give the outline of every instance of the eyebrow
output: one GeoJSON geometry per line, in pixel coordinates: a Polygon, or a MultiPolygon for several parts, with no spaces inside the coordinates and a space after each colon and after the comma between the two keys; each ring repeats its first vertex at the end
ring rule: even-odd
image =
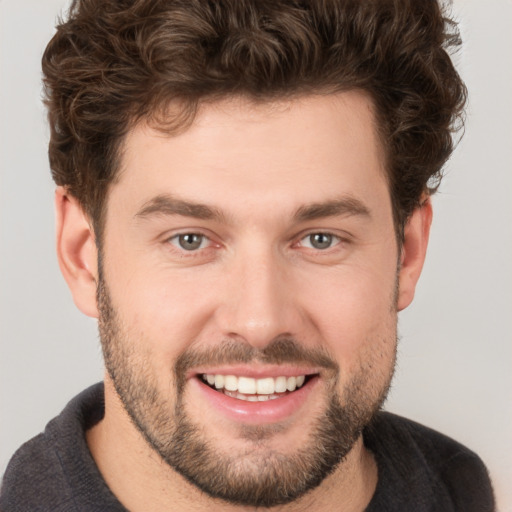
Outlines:
{"type": "Polygon", "coordinates": [[[218,209],[204,204],[191,202],[183,200],[167,195],[159,195],[146,202],[142,207],[134,216],[138,218],[146,218],[157,215],[165,215],[169,216],[176,215],[184,216],[204,220],[225,220],[225,215],[218,209]]]}
{"type": "MultiPolygon", "coordinates": [[[[222,211],[214,207],[199,203],[190,202],[176,198],[170,195],[159,195],[146,202],[142,207],[135,215],[136,218],[146,218],[157,215],[164,215],[168,216],[177,215],[195,218],[202,220],[207,220],[226,221],[226,216],[222,211]]],[[[370,211],[360,200],[352,197],[346,197],[340,199],[308,204],[300,207],[295,213],[293,217],[296,222],[302,222],[314,220],[321,218],[337,216],[352,216],[356,215],[366,217],[370,217],[370,211]]]]}
{"type": "Polygon", "coordinates": [[[356,198],[350,197],[344,197],[344,198],[318,203],[314,203],[300,207],[296,212],[294,216],[294,220],[301,222],[319,219],[324,217],[343,216],[354,216],[371,217],[370,211],[363,202],[356,198]]]}

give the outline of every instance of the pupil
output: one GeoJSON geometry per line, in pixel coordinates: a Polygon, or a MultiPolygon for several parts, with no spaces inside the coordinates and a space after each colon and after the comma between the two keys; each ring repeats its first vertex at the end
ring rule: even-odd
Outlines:
{"type": "Polygon", "coordinates": [[[312,246],[318,249],[324,249],[329,248],[332,242],[332,236],[328,234],[322,233],[317,233],[312,235],[311,235],[310,239],[312,246]]]}
{"type": "Polygon", "coordinates": [[[192,234],[187,234],[183,235],[180,235],[179,240],[180,245],[183,249],[187,250],[191,250],[199,248],[201,244],[202,240],[202,235],[192,234]]]}

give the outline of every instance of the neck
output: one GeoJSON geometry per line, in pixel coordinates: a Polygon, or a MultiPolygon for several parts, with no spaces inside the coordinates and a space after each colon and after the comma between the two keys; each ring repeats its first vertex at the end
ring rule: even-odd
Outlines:
{"type": "MultiPolygon", "coordinates": [[[[231,512],[254,511],[254,507],[239,505],[229,505],[220,500],[211,498],[191,484],[164,462],[156,452],[151,448],[130,420],[108,378],[105,378],[105,415],[102,421],[86,432],[86,437],[91,453],[103,477],[110,489],[124,507],[133,512],[157,512],[171,509],[216,512],[231,512]]],[[[372,455],[364,446],[361,436],[352,449],[336,470],[316,488],[292,503],[272,508],[272,512],[303,511],[313,512],[338,509],[348,512],[363,511],[368,504],[375,490],[377,482],[377,467],[372,455]]]]}

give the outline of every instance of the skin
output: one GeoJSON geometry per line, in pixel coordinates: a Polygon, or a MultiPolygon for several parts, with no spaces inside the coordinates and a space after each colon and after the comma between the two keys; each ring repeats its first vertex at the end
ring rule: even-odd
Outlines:
{"type": "MultiPolygon", "coordinates": [[[[311,96],[269,104],[254,104],[241,97],[203,105],[191,127],[176,136],[166,136],[144,124],[137,125],[126,137],[120,175],[109,191],[102,256],[104,277],[126,338],[136,349],[133,365],[144,367],[171,411],[176,399],[175,384],[168,371],[186,349],[213,350],[226,338],[262,350],[280,336],[292,336],[306,349],[325,352],[341,369],[335,378],[330,371],[319,370],[317,382],[308,395],[258,446],[262,453],[292,454],[310,438],[314,420],[321,415],[333,385],[341,397],[354,379],[365,377],[365,402],[376,403],[389,385],[395,360],[397,312],[410,305],[425,257],[432,211],[428,200],[415,210],[406,224],[404,246],[397,247],[388,187],[383,166],[384,156],[375,130],[372,103],[366,95],[353,91],[333,95],[311,96]],[[150,207],[163,197],[208,206],[219,214],[212,218],[198,218],[150,207]],[[179,245],[178,234],[197,233],[206,236],[199,250],[186,252],[179,245]],[[305,218],[297,214],[311,206],[336,203],[346,207],[305,218]],[[310,246],[312,233],[333,234],[332,246],[321,250],[310,246]]],[[[106,417],[87,433],[92,454],[107,483],[123,504],[130,510],[164,510],[172,505],[182,510],[253,510],[249,507],[228,505],[199,491],[160,459],[132,424],[107,373],[105,380],[106,417]]],[[[78,307],[86,314],[97,318],[98,253],[91,224],[73,197],[60,187],[56,192],[57,244],[60,265],[78,307]]],[[[271,510],[363,510],[374,492],[378,476],[375,462],[359,438],[344,461],[315,489],[293,503],[271,510]]],[[[219,454],[242,454],[255,444],[240,432],[256,423],[270,429],[269,422],[228,417],[201,394],[192,371],[184,385],[183,404],[186,414],[204,433],[219,454]]],[[[275,367],[254,362],[249,370],[256,372],[279,372],[275,367]]],[[[198,371],[217,370],[203,365],[198,371]]]]}

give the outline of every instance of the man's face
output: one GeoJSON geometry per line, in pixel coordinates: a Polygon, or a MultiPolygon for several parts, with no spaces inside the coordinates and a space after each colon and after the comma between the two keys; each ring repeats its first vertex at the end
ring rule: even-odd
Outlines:
{"type": "Polygon", "coordinates": [[[204,105],[190,129],[170,138],[141,124],[128,134],[125,144],[120,175],[109,195],[102,253],[102,273],[99,291],[100,331],[110,378],[129,415],[152,447],[175,469],[212,496],[250,505],[269,505],[291,501],[319,483],[352,448],[365,424],[382,402],[390,382],[395,359],[398,255],[389,194],[370,101],[361,94],[351,92],[336,95],[309,97],[283,103],[256,105],[240,99],[204,105]]]}

